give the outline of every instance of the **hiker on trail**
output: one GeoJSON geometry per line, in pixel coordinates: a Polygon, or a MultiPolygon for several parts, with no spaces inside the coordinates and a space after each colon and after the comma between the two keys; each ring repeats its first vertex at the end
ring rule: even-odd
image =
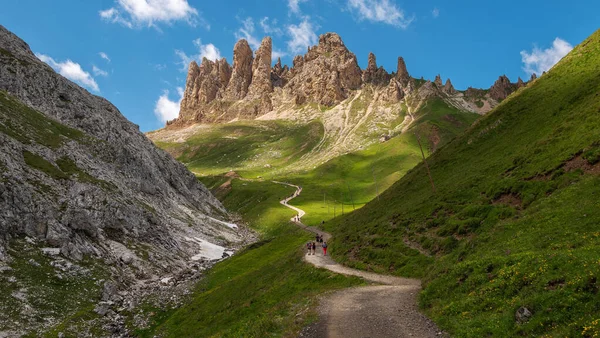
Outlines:
{"type": "Polygon", "coordinates": [[[320,243],[320,235],[318,234],[316,234],[315,239],[316,242],[319,243],[320,243]]]}
{"type": "Polygon", "coordinates": [[[307,250],[307,255],[310,255],[311,253],[312,246],[311,242],[307,242],[306,246],[307,250]]]}
{"type": "Polygon", "coordinates": [[[326,256],[327,254],[327,242],[323,242],[322,246],[323,250],[323,255],[326,256]]]}
{"type": "Polygon", "coordinates": [[[312,251],[312,255],[315,255],[316,253],[316,246],[315,242],[312,242],[312,246],[311,247],[312,251]]]}

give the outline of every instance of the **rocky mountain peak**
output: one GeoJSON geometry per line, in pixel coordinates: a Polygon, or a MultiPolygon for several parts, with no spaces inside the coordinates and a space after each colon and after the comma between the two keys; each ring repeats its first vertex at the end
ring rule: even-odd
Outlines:
{"type": "Polygon", "coordinates": [[[234,47],[233,56],[233,68],[231,78],[226,90],[226,97],[231,100],[239,100],[244,98],[248,92],[248,89],[252,80],[253,66],[253,54],[248,42],[244,39],[240,39],[234,47]]]}
{"type": "Polygon", "coordinates": [[[376,57],[373,53],[369,53],[368,60],[368,64],[367,68],[363,71],[362,78],[363,83],[372,83],[376,85],[384,85],[389,83],[390,76],[387,71],[382,67],[377,68],[376,57]]]}
{"type": "Polygon", "coordinates": [[[520,88],[526,86],[525,82],[519,77],[518,76],[517,87],[520,88]]]}
{"type": "Polygon", "coordinates": [[[449,94],[454,94],[456,92],[455,89],[452,84],[450,79],[448,78],[443,88],[443,91],[449,94]]]}
{"type": "Polygon", "coordinates": [[[490,97],[498,101],[500,101],[504,99],[513,92],[514,92],[516,85],[512,84],[509,79],[506,75],[501,75],[492,86],[489,91],[490,97]]]}
{"type": "MultiPolygon", "coordinates": [[[[249,96],[260,96],[265,93],[269,93],[273,91],[273,85],[271,79],[272,42],[271,37],[265,37],[262,42],[256,53],[256,55],[252,65],[252,74],[251,83],[249,89],[249,96]]],[[[279,61],[279,65],[281,68],[280,59],[279,61]]]]}
{"type": "Polygon", "coordinates": [[[442,78],[441,80],[441,75],[439,74],[435,76],[434,84],[441,88],[443,85],[442,78]]]}
{"type": "Polygon", "coordinates": [[[530,82],[535,80],[537,79],[537,75],[536,73],[532,73],[532,74],[529,81],[530,81],[530,82]]]}
{"type": "Polygon", "coordinates": [[[398,57],[396,78],[403,86],[406,86],[410,80],[410,76],[407,70],[407,68],[404,60],[403,57],[398,57]]]}
{"type": "Polygon", "coordinates": [[[349,90],[358,89],[362,84],[362,72],[357,63],[356,56],[347,49],[339,36],[334,33],[327,33],[320,36],[318,46],[310,47],[304,57],[298,56],[294,58],[294,66],[291,70],[292,76],[289,82],[285,85],[285,89],[299,102],[311,101],[330,106],[338,103],[347,98],[349,90]]]}

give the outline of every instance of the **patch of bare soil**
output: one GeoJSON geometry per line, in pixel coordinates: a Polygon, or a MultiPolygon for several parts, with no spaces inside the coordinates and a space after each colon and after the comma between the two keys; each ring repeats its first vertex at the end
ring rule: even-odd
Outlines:
{"type": "Polygon", "coordinates": [[[522,203],[522,201],[520,197],[514,194],[510,193],[508,194],[504,194],[499,197],[493,201],[493,204],[501,204],[508,205],[514,207],[518,209],[521,209],[522,203]]]}
{"type": "Polygon", "coordinates": [[[437,149],[438,144],[441,142],[441,138],[439,134],[439,129],[437,126],[433,126],[435,127],[432,127],[431,132],[428,138],[430,143],[432,146],[432,150],[434,153],[437,149]]]}
{"type": "Polygon", "coordinates": [[[585,173],[595,175],[600,175],[600,162],[592,165],[585,159],[580,155],[568,161],[562,167],[565,171],[570,172],[580,169],[585,173]]]}

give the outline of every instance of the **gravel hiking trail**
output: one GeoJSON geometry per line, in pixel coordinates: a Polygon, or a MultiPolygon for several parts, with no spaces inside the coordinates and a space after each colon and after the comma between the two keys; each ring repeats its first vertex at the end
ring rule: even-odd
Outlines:
{"type": "MultiPolygon", "coordinates": [[[[384,275],[348,268],[337,263],[328,256],[324,256],[321,247],[317,246],[316,255],[305,255],[304,260],[320,268],[324,268],[340,274],[356,276],[378,285],[350,288],[334,292],[325,296],[320,302],[318,309],[319,317],[317,322],[303,329],[299,337],[335,338],[416,337],[448,337],[445,333],[438,329],[435,323],[419,312],[417,305],[417,296],[421,288],[420,280],[384,275]]],[[[294,194],[279,202],[298,213],[290,220],[300,227],[312,233],[322,235],[325,241],[329,241],[331,235],[316,228],[302,224],[301,219],[306,213],[302,210],[289,204],[290,200],[300,195],[302,188],[288,183],[273,181],[274,183],[287,185],[296,188],[294,194]]]]}

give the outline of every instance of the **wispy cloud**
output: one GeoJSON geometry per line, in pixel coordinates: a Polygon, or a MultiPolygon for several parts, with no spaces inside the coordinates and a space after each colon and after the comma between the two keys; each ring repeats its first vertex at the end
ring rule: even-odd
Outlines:
{"type": "Polygon", "coordinates": [[[107,77],[109,75],[108,72],[105,71],[97,67],[98,66],[93,65],[92,68],[92,72],[93,70],[94,75],[99,76],[107,77]]]}
{"type": "Polygon", "coordinates": [[[178,101],[171,101],[169,97],[169,90],[164,90],[162,95],[159,98],[156,103],[154,111],[157,118],[163,123],[165,123],[178,117],[180,108],[180,104],[184,93],[183,88],[179,87],[178,86],[177,91],[179,97],[178,101]]]}
{"type": "Polygon", "coordinates": [[[265,17],[259,21],[261,27],[265,33],[266,34],[272,34],[278,36],[282,35],[282,29],[277,26],[278,22],[277,19],[272,19],[271,21],[269,17],[265,17]]]}
{"type": "Polygon", "coordinates": [[[290,11],[290,13],[296,14],[300,14],[301,13],[299,4],[308,1],[306,0],[288,0],[288,7],[290,11]]]}
{"type": "Polygon", "coordinates": [[[529,52],[524,50],[520,52],[523,64],[523,70],[530,75],[533,73],[540,74],[550,69],[559,61],[573,49],[573,46],[568,42],[557,37],[553,42],[552,47],[543,50],[535,46],[531,52],[529,52]]]}
{"type": "Polygon", "coordinates": [[[180,58],[179,64],[182,66],[181,71],[186,72],[189,64],[193,61],[201,61],[205,57],[210,60],[215,61],[222,58],[219,49],[211,43],[207,44],[202,44],[201,39],[197,39],[192,41],[198,52],[191,55],[188,55],[184,52],[180,50],[175,50],[176,55],[180,58]]]}
{"type": "MultiPolygon", "coordinates": [[[[238,39],[245,39],[253,50],[257,50],[260,46],[262,39],[256,36],[256,30],[254,21],[251,17],[247,17],[247,18],[241,21],[242,25],[235,33],[235,37],[238,39]]],[[[259,23],[264,33],[268,35],[272,34],[279,35],[283,34],[283,31],[275,26],[277,23],[277,21],[273,19],[269,25],[269,17],[265,17],[259,21],[259,23]]],[[[274,45],[272,48],[272,57],[274,60],[287,54],[284,51],[278,50],[274,45]]]]}
{"type": "Polygon", "coordinates": [[[238,39],[245,39],[249,44],[253,48],[251,49],[255,50],[259,48],[261,42],[258,38],[254,36],[255,30],[255,26],[254,21],[250,16],[242,21],[242,26],[235,33],[235,37],[238,39]]]}
{"type": "Polygon", "coordinates": [[[100,17],[107,22],[117,23],[129,28],[140,27],[144,26],[151,27],[156,27],[156,23],[164,23],[169,24],[176,21],[184,21],[193,26],[199,24],[210,30],[210,25],[202,18],[197,9],[191,6],[187,0],[115,0],[115,6],[99,12],[100,17]]]}
{"type": "Polygon", "coordinates": [[[348,7],[353,14],[356,15],[359,21],[365,20],[373,22],[383,23],[404,29],[408,27],[414,19],[414,17],[407,17],[402,9],[389,0],[348,0],[348,7]]]}
{"type": "Polygon", "coordinates": [[[68,79],[73,81],[94,91],[99,92],[100,90],[98,85],[90,73],[83,70],[80,64],[74,62],[68,59],[63,62],[59,62],[55,61],[52,57],[42,54],[36,54],[37,57],[42,61],[48,64],[60,74],[68,79]]]}
{"type": "Polygon", "coordinates": [[[432,14],[433,18],[438,18],[440,14],[440,10],[436,7],[432,10],[432,14]]]}
{"type": "Polygon", "coordinates": [[[99,55],[100,57],[108,62],[111,62],[111,60],[108,55],[104,52],[99,52],[99,55]]]}
{"type": "Polygon", "coordinates": [[[289,51],[294,53],[298,53],[306,51],[307,47],[316,44],[318,39],[315,30],[319,28],[315,26],[306,18],[302,22],[297,25],[292,24],[287,26],[287,32],[291,39],[287,43],[289,51]]]}

